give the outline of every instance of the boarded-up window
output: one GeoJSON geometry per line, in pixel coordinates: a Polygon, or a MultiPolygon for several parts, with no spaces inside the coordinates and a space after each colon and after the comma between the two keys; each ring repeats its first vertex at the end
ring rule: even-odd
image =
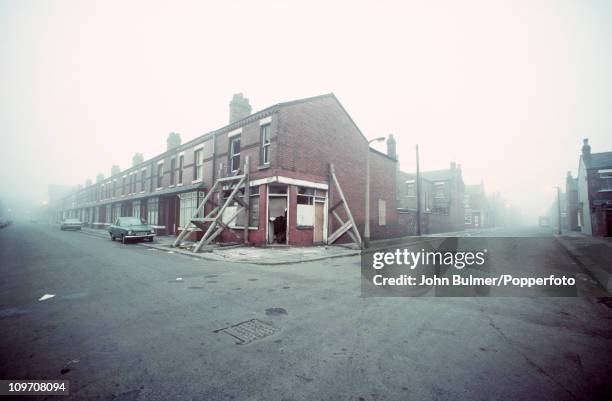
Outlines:
{"type": "Polygon", "coordinates": [[[312,227],[314,224],[314,217],[315,213],[314,206],[314,200],[315,190],[312,188],[298,187],[297,204],[297,226],[303,226],[312,227]]]}
{"type": "Polygon", "coordinates": [[[230,220],[233,217],[236,212],[238,208],[237,206],[227,206],[223,213],[222,218],[223,223],[227,225],[228,225],[228,227],[232,228],[236,227],[236,219],[234,219],[231,223],[230,220]]]}
{"type": "Polygon", "coordinates": [[[379,199],[378,204],[378,209],[379,225],[381,226],[385,226],[386,224],[386,200],[379,199]]]}
{"type": "Polygon", "coordinates": [[[314,213],[315,215],[314,205],[310,204],[311,205],[299,204],[297,206],[297,226],[307,226],[312,227],[314,224],[314,213]]]}

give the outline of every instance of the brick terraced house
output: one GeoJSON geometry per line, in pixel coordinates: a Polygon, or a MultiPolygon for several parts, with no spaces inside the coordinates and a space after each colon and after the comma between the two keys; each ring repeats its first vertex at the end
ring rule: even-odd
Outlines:
{"type": "Polygon", "coordinates": [[[577,225],[584,234],[595,236],[612,236],[612,152],[591,153],[591,148],[588,142],[588,138],[583,140],[582,153],[579,162],[579,166],[577,180],[578,193],[577,220],[577,225]]]}
{"type": "MultiPolygon", "coordinates": [[[[449,169],[420,172],[421,224],[422,234],[429,234],[460,231],[465,228],[464,194],[465,188],[462,176],[461,166],[452,161],[449,169]]],[[[414,235],[416,231],[417,189],[416,174],[397,171],[397,201],[400,224],[405,227],[410,235],[414,235]]]]}
{"type": "MultiPolygon", "coordinates": [[[[248,243],[258,245],[278,243],[292,245],[309,245],[328,242],[328,237],[341,226],[338,217],[345,221],[349,218],[341,208],[337,208],[341,196],[330,182],[330,164],[334,165],[336,176],[358,230],[363,234],[365,210],[366,155],[370,152],[371,181],[370,214],[371,239],[389,238],[406,234],[398,224],[396,202],[396,159],[369,147],[366,138],[334,95],[329,94],[277,104],[252,114],[248,99],[237,93],[230,102],[230,124],[181,145],[176,136],[169,138],[167,150],[161,154],[92,184],[62,199],[56,207],[58,220],[68,217],[79,217],[91,227],[104,228],[120,216],[138,216],[154,226],[160,234],[177,235],[188,225],[206,194],[218,180],[237,174],[248,168],[248,214],[242,213],[225,227],[216,240],[224,242],[242,242],[248,232],[248,243]],[[278,220],[286,222],[279,231],[278,220]]],[[[223,218],[235,210],[236,204],[225,209],[223,218]]],[[[214,207],[214,202],[205,207],[204,216],[214,207]]],[[[247,204],[244,195],[238,203],[247,204]]],[[[349,239],[344,234],[339,241],[349,239]]]]}

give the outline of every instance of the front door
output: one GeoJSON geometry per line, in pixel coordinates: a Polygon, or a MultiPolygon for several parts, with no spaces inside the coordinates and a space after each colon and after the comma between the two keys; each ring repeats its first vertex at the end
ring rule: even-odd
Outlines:
{"type": "Polygon", "coordinates": [[[315,204],[315,210],[314,233],[314,240],[313,238],[315,244],[319,243],[323,243],[324,239],[324,213],[325,203],[316,201],[315,204]]]}

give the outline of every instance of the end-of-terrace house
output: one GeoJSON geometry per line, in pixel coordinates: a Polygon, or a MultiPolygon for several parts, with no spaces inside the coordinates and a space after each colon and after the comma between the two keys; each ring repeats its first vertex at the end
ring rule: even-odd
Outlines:
{"type": "MultiPolygon", "coordinates": [[[[120,216],[139,216],[165,234],[177,235],[188,225],[207,193],[217,181],[249,169],[248,222],[244,212],[226,226],[215,240],[225,242],[243,242],[248,235],[248,243],[256,245],[274,244],[309,245],[328,242],[328,237],[349,220],[340,203],[341,196],[330,180],[330,163],[334,166],[335,174],[356,226],[362,236],[365,222],[365,202],[366,162],[369,151],[371,181],[370,194],[370,230],[372,240],[402,235],[401,227],[397,223],[397,211],[395,195],[396,175],[396,159],[369,147],[366,139],[334,94],[329,94],[277,104],[252,114],[249,100],[238,94],[230,102],[230,124],[198,137],[184,144],[174,144],[161,154],[81,190],[64,199],[59,217],[78,216],[97,228],[107,225],[120,216]]],[[[229,194],[231,188],[224,188],[222,194],[207,205],[201,215],[205,216],[229,194]]],[[[247,205],[243,189],[237,203],[247,205]]],[[[235,203],[223,212],[232,214],[235,203]]]]}
{"type": "Polygon", "coordinates": [[[588,142],[588,138],[583,140],[582,153],[579,161],[578,178],[578,208],[577,212],[578,222],[582,232],[588,235],[595,236],[612,236],[612,152],[591,153],[591,148],[588,142]]]}
{"type": "MultiPolygon", "coordinates": [[[[426,234],[459,231],[464,229],[465,216],[464,211],[464,194],[465,188],[462,177],[461,166],[452,161],[449,169],[420,172],[421,216],[421,233],[426,234]]],[[[397,175],[397,200],[400,225],[404,227],[411,234],[415,234],[417,201],[416,200],[416,174],[399,171],[397,175]]]]}

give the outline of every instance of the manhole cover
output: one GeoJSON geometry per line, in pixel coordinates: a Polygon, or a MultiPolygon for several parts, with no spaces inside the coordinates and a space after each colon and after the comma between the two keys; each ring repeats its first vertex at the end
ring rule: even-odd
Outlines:
{"type": "Polygon", "coordinates": [[[216,330],[215,333],[223,332],[237,339],[239,345],[247,344],[254,341],[274,334],[277,330],[275,327],[258,319],[253,319],[222,329],[216,330]]]}

